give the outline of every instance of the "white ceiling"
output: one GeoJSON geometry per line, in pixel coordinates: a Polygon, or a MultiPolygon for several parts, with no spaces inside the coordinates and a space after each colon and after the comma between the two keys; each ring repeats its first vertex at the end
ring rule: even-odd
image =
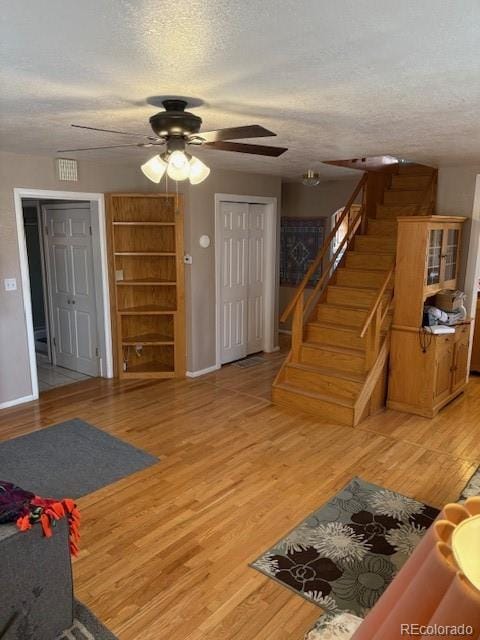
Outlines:
{"type": "MultiPolygon", "coordinates": [[[[148,117],[158,110],[146,103],[148,97],[162,94],[195,96],[207,103],[195,111],[204,119],[204,129],[259,123],[277,132],[278,138],[257,141],[289,147],[289,152],[276,159],[205,150],[198,154],[211,166],[269,173],[293,178],[308,168],[320,169],[325,177],[345,174],[345,170],[321,165],[322,160],[388,154],[437,165],[480,162],[480,1],[474,0],[205,0],[176,1],[146,0],[2,0],[0,43],[0,149],[23,153],[52,154],[59,148],[124,143],[122,136],[70,129],[70,122],[149,133],[148,117]]],[[[76,154],[80,158],[132,160],[135,164],[152,154],[146,149],[76,154]]]]}

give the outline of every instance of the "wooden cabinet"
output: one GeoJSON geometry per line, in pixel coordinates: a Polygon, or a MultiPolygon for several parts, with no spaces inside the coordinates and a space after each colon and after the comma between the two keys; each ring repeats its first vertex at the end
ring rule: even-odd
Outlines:
{"type": "Polygon", "coordinates": [[[432,334],[422,335],[422,329],[392,328],[388,397],[387,406],[392,409],[413,413],[427,417],[433,417],[446,404],[463,391],[467,382],[467,369],[470,323],[455,326],[455,334],[437,335],[432,334]]]}
{"type": "Polygon", "coordinates": [[[448,216],[411,216],[398,218],[397,256],[394,297],[395,302],[391,340],[390,366],[387,407],[394,409],[431,417],[463,390],[467,382],[468,373],[467,368],[470,333],[470,322],[455,326],[455,333],[439,335],[424,332],[422,327],[424,303],[442,289],[455,289],[457,282],[461,231],[464,218],[448,216]]]}
{"type": "Polygon", "coordinates": [[[107,199],[107,209],[109,225],[110,282],[113,334],[116,345],[116,374],[122,378],[151,378],[183,377],[185,373],[184,267],[183,262],[183,217],[181,196],[174,194],[108,194],[107,199]]]}

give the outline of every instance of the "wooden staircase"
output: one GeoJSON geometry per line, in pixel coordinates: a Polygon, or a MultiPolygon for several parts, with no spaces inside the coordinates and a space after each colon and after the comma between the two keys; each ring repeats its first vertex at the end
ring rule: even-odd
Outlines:
{"type": "Polygon", "coordinates": [[[393,289],[397,223],[397,216],[433,214],[436,188],[436,170],[420,165],[400,164],[395,173],[365,173],[346,206],[341,217],[299,286],[293,299],[281,317],[282,323],[292,315],[292,348],[273,385],[272,401],[280,405],[312,414],[324,420],[354,426],[370,414],[384,408],[388,365],[389,333],[393,303],[393,289]],[[338,228],[348,218],[348,231],[336,254],[331,257],[331,244],[338,228]],[[309,297],[305,296],[307,285],[322,268],[323,272],[309,297]],[[362,205],[354,204],[362,195],[362,205]]]}

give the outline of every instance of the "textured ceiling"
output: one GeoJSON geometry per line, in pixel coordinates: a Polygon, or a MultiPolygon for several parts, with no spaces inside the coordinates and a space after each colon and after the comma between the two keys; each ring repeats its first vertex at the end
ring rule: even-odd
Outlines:
{"type": "MultiPolygon", "coordinates": [[[[148,117],[157,110],[146,102],[148,97],[164,94],[195,96],[206,102],[195,111],[203,118],[205,130],[257,122],[278,133],[278,138],[257,141],[285,146],[290,150],[277,160],[203,149],[199,154],[210,166],[275,174],[293,178],[308,168],[320,170],[325,177],[346,175],[346,170],[322,165],[322,160],[389,154],[438,165],[470,163],[480,161],[480,2],[476,0],[255,0],[196,0],[185,1],[135,0],[2,0],[0,44],[0,149],[50,155],[58,148],[123,143],[122,136],[69,129],[70,122],[149,133],[148,117]]],[[[152,154],[147,149],[75,154],[79,158],[131,160],[135,164],[152,154]]]]}

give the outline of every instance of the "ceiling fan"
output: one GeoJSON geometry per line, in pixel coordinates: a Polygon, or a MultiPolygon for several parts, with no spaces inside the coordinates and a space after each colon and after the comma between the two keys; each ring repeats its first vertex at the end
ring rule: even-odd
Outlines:
{"type": "Polygon", "coordinates": [[[168,176],[175,180],[184,180],[188,178],[192,184],[198,184],[208,177],[210,170],[202,161],[187,152],[187,148],[198,146],[225,151],[229,151],[274,157],[278,157],[285,152],[286,148],[234,142],[232,140],[275,136],[276,134],[259,125],[254,125],[226,128],[212,131],[200,132],[202,121],[200,117],[185,110],[188,105],[187,101],[180,98],[167,98],[162,101],[165,110],[150,117],[149,121],[155,135],[146,135],[129,132],[72,124],[72,127],[123,135],[141,137],[146,141],[136,143],[58,150],[59,153],[128,147],[138,147],[149,148],[165,146],[165,151],[160,155],[155,155],[140,168],[151,181],[159,183],[166,170],[168,176]]]}

